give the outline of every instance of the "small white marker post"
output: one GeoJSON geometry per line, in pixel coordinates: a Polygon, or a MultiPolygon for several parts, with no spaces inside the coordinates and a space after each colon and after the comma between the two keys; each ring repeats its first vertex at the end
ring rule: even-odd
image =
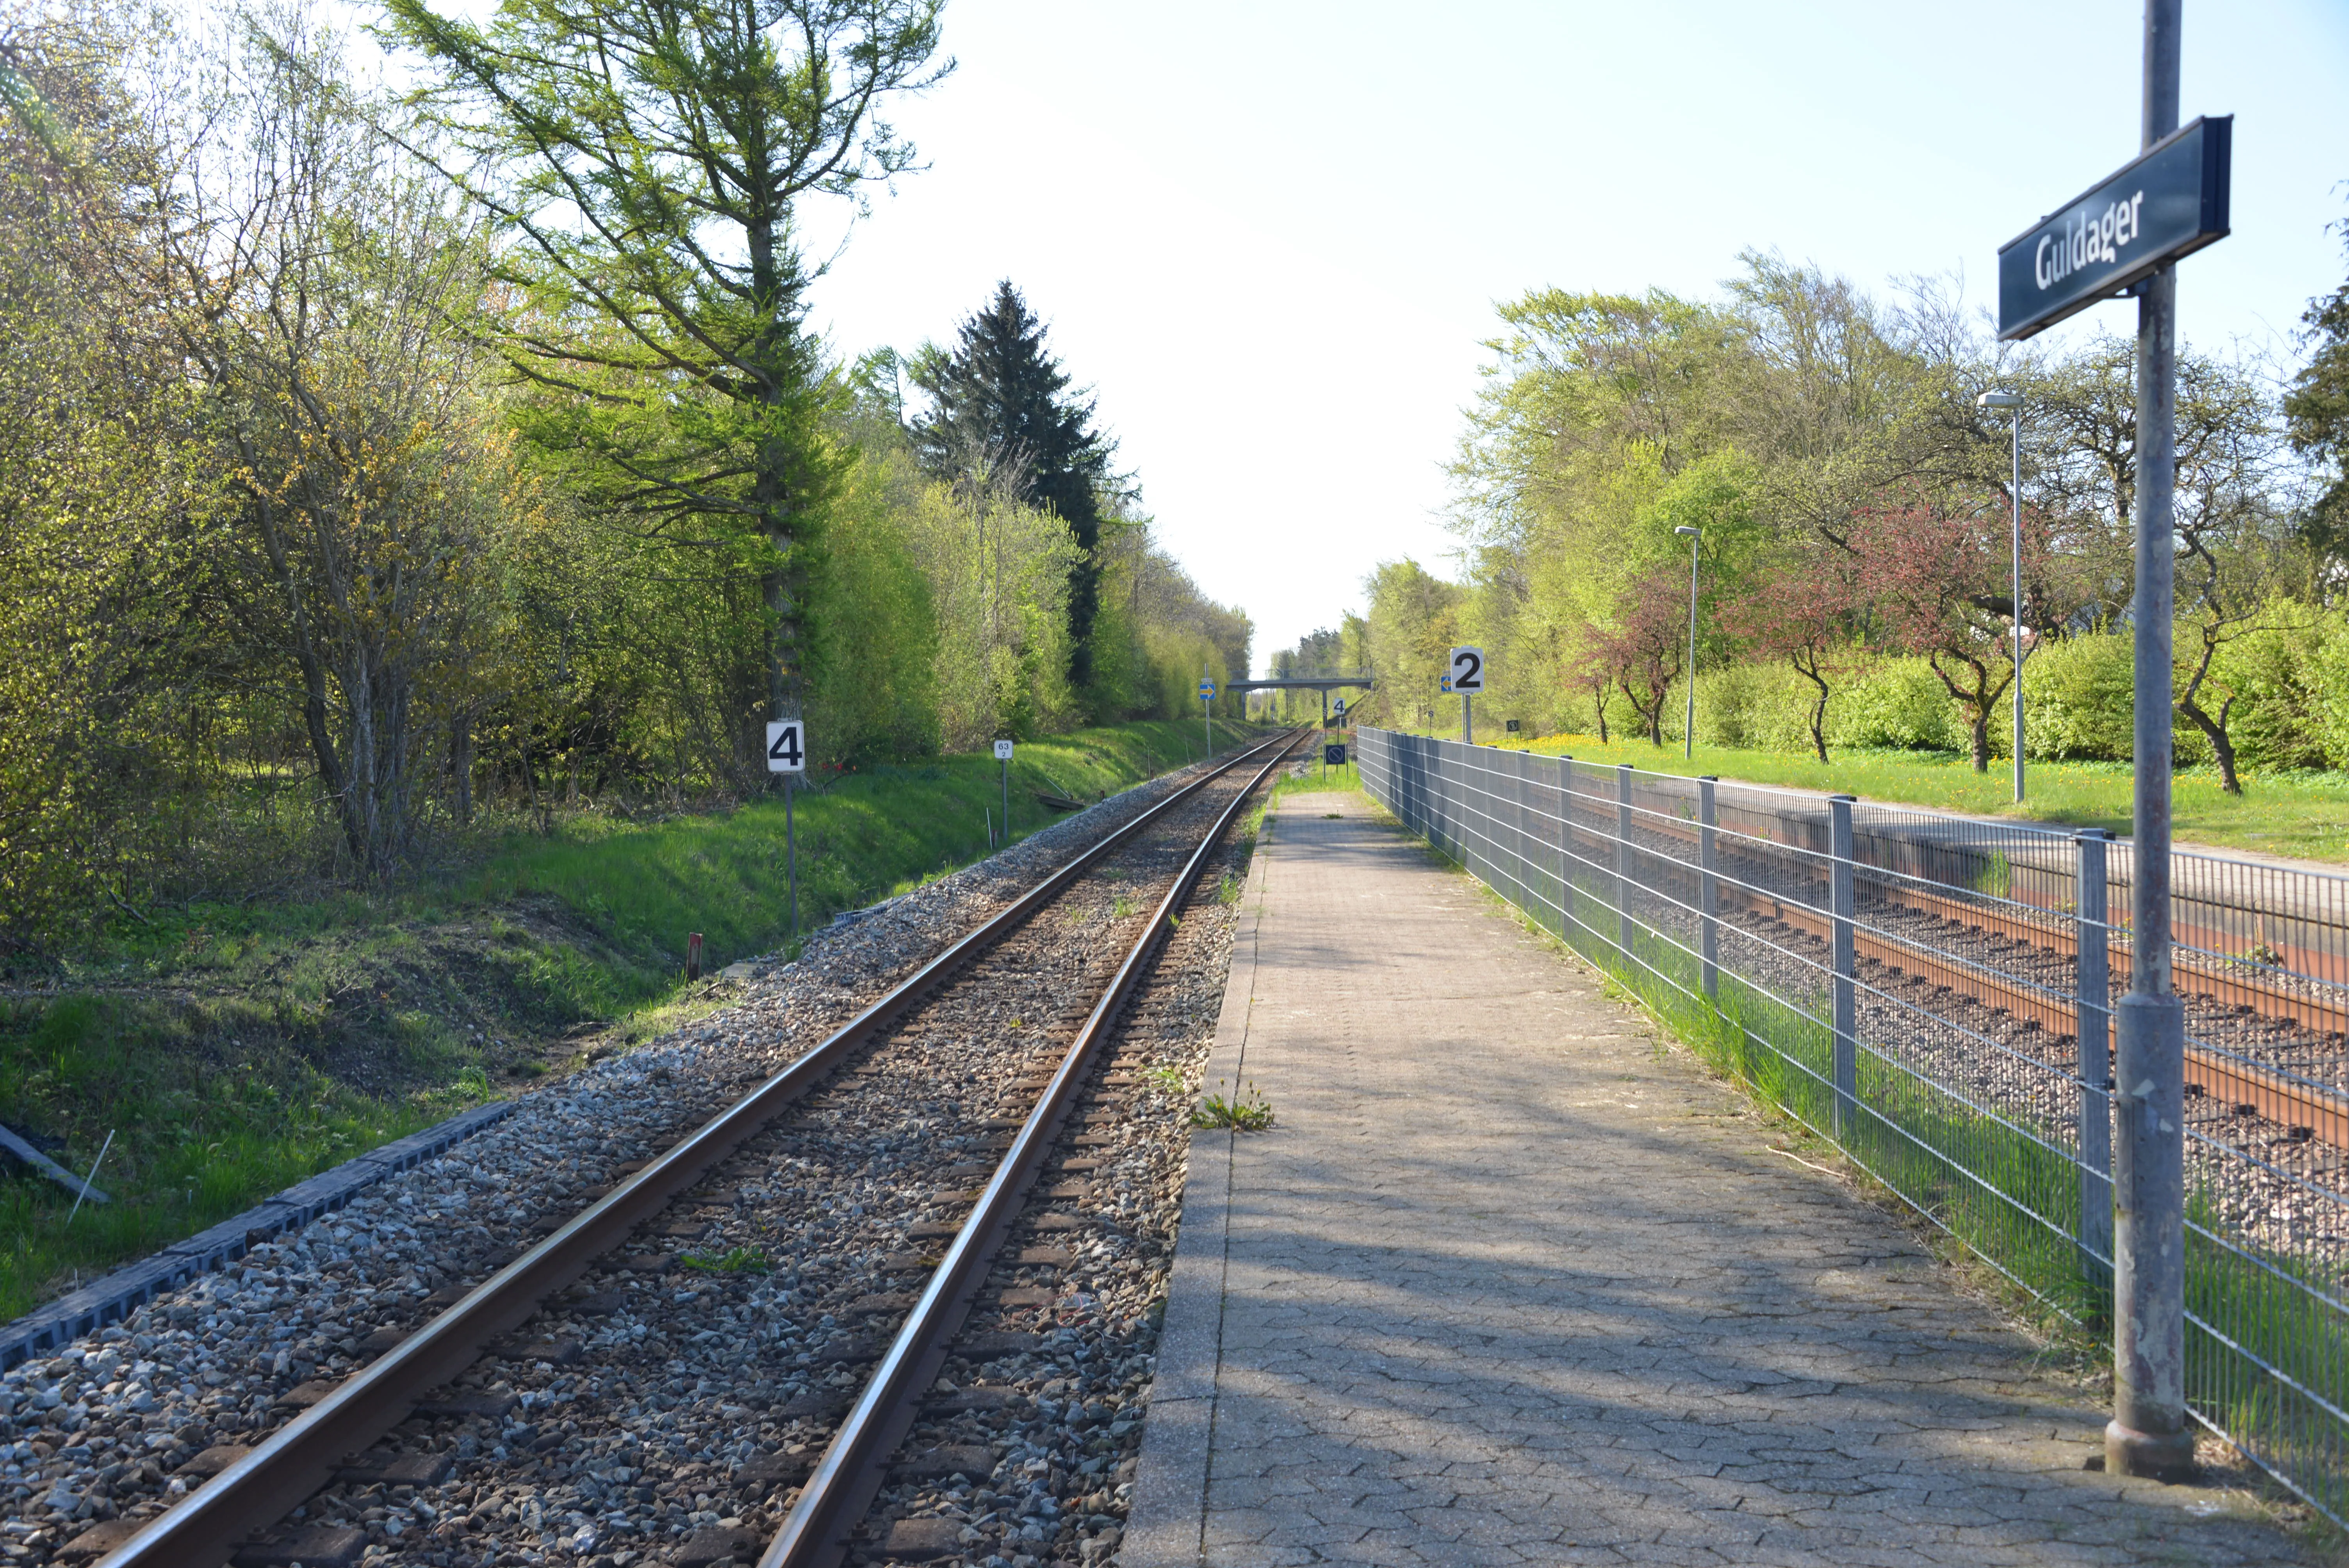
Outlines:
{"type": "Polygon", "coordinates": [[[782,775],[786,806],[787,879],[792,937],[796,940],[798,930],[796,880],[795,828],[793,810],[795,776],[804,775],[807,749],[803,721],[797,717],[767,723],[767,766],[770,772],[782,775]]]}
{"type": "Polygon", "coordinates": [[[1002,806],[1004,820],[1003,842],[1008,847],[1011,837],[1009,799],[1009,770],[1015,748],[1012,739],[999,738],[993,742],[993,754],[1001,765],[1002,789],[1002,806]]]}

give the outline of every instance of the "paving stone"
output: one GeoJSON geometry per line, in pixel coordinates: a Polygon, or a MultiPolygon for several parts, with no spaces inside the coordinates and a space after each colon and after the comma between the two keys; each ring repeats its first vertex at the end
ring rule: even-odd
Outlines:
{"type": "Polygon", "coordinates": [[[1242,897],[1242,922],[1207,1087],[1251,1084],[1277,1111],[1268,1132],[1195,1134],[1159,1367],[1121,1568],[1247,1568],[1284,1562],[1392,1563],[2307,1563],[2302,1545],[2266,1521],[2217,1509],[2211,1490],[2116,1480],[2080,1467],[2100,1450],[2105,1413],[2040,1365],[2033,1340],[1967,1295],[1900,1224],[1831,1180],[1768,1151],[1777,1137],[1742,1099],[1603,992],[1593,973],[1528,934],[1352,795],[1291,796],[1271,820],[1242,897]]]}

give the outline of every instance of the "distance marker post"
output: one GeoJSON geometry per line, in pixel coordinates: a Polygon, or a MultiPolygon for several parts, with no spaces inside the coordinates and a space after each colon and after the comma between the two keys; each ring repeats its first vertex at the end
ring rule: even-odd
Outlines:
{"type": "Polygon", "coordinates": [[[1003,842],[1008,848],[1011,836],[1009,772],[1014,752],[1014,741],[999,738],[993,742],[994,755],[1001,766],[1003,825],[1003,842]]]}
{"type": "Polygon", "coordinates": [[[793,804],[794,784],[805,772],[807,748],[803,721],[798,717],[769,722],[767,726],[767,762],[769,772],[782,775],[786,810],[787,875],[791,934],[795,941],[799,928],[796,892],[795,826],[793,804]]]}

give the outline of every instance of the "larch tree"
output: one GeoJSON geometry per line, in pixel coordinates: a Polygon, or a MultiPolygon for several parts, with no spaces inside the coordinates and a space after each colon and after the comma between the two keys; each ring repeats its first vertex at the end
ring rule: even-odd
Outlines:
{"type": "Polygon", "coordinates": [[[1018,501],[1052,512],[1066,524],[1081,555],[1071,569],[1067,603],[1071,685],[1081,691],[1092,682],[1090,645],[1099,601],[1102,489],[1110,484],[1114,443],[1093,428],[1094,400],[1069,392],[1070,379],[1045,346],[1046,329],[1009,280],[1003,280],[988,306],[963,322],[953,351],[926,353],[914,366],[912,378],[931,406],[912,426],[916,449],[926,470],[947,482],[987,481],[989,475],[1014,475],[1018,501]]]}
{"type": "Polygon", "coordinates": [[[807,608],[821,511],[839,478],[822,425],[833,396],[819,345],[803,325],[812,269],[801,254],[796,207],[811,195],[849,198],[914,167],[915,151],[882,115],[890,98],[935,85],[953,66],[938,57],[940,0],[507,0],[482,24],[435,11],[426,0],[387,0],[388,37],[420,55],[440,79],[417,100],[451,148],[437,160],[507,231],[496,273],[512,294],[497,338],[510,366],[542,393],[524,428],[543,450],[572,455],[578,476],[604,504],[757,574],[770,624],[763,692],[730,718],[748,758],[768,713],[798,711],[812,651],[807,608]]]}

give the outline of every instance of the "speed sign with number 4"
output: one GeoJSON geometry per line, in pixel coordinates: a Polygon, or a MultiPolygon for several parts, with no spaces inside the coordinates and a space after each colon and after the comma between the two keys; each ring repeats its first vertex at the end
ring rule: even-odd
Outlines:
{"type": "Polygon", "coordinates": [[[1484,683],[1485,652],[1480,646],[1460,646],[1450,649],[1449,690],[1458,693],[1474,693],[1481,691],[1484,683]]]}
{"type": "Polygon", "coordinates": [[[766,727],[768,771],[778,773],[802,773],[805,772],[806,745],[802,721],[798,718],[769,722],[766,727]]]}

